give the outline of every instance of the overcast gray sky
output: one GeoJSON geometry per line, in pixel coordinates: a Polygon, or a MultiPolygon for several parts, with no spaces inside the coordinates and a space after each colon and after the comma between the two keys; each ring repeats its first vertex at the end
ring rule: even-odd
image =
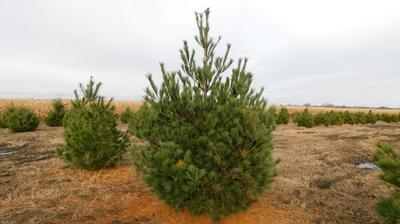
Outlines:
{"type": "Polygon", "coordinates": [[[86,82],[92,74],[96,80],[104,82],[102,94],[124,99],[140,99],[147,84],[144,74],[151,73],[160,80],[159,62],[165,62],[168,70],[177,70],[180,64],[178,51],[184,39],[192,43],[196,30],[194,12],[211,7],[211,35],[223,37],[221,48],[227,43],[232,43],[232,58],[249,57],[249,70],[254,73],[255,88],[266,87],[265,96],[270,102],[279,104],[330,103],[341,105],[380,106],[400,107],[400,1],[337,0],[333,1],[316,0],[266,1],[200,0],[196,1],[178,0],[154,0],[140,1],[58,0],[0,0],[0,97],[33,97],[37,98],[72,97],[72,91],[81,82],[86,82]]]}

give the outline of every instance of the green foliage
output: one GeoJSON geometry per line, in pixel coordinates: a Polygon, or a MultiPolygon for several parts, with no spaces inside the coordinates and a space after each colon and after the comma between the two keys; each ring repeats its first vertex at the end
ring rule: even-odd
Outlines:
{"type": "Polygon", "coordinates": [[[356,112],[355,115],[355,123],[358,124],[366,124],[367,122],[367,114],[362,112],[356,112]]]}
{"type": "Polygon", "coordinates": [[[65,106],[62,101],[61,99],[54,99],[52,105],[52,110],[48,113],[46,118],[45,119],[46,124],[49,126],[55,127],[58,126],[62,126],[63,121],[66,110],[65,111],[65,106]]]}
{"type": "Polygon", "coordinates": [[[118,116],[112,103],[112,98],[107,103],[103,97],[97,95],[102,83],[95,83],[91,77],[89,84],[85,87],[80,83],[81,92],[83,96],[81,98],[76,89],[74,92],[76,99],[72,101],[72,108],[67,113],[64,120],[65,132],[64,130],[65,147],[56,149],[59,156],[77,167],[87,169],[96,169],[114,166],[122,157],[126,150],[129,144],[127,134],[117,129],[117,124],[118,116]]]}
{"type": "Polygon", "coordinates": [[[230,76],[221,76],[232,65],[233,60],[229,58],[230,44],[222,58],[213,54],[219,40],[215,41],[209,37],[209,9],[202,14],[195,14],[199,31],[196,41],[202,48],[203,57],[200,63],[195,62],[195,50],[190,50],[186,41],[181,52],[182,70],[174,72],[167,72],[161,63],[163,81],[159,87],[154,82],[151,75],[147,76],[151,85],[146,90],[145,100],[148,106],[144,106],[131,117],[129,130],[140,139],[148,141],[146,145],[136,145],[133,152],[136,168],[143,174],[144,180],[160,198],[172,207],[179,210],[186,208],[193,214],[207,214],[215,219],[246,209],[271,183],[276,174],[275,169],[276,161],[272,159],[272,131],[274,127],[274,121],[271,113],[265,110],[266,102],[262,96],[262,91],[258,92],[251,88],[252,76],[246,69],[247,60],[240,60],[230,76]]]}
{"type": "Polygon", "coordinates": [[[270,106],[267,111],[268,111],[269,115],[270,114],[274,121],[276,121],[277,115],[277,110],[275,106],[270,106]]]}
{"type": "Polygon", "coordinates": [[[281,109],[276,117],[276,124],[288,124],[289,120],[289,113],[287,108],[285,107],[281,107],[281,109]]]}
{"type": "Polygon", "coordinates": [[[150,136],[152,130],[148,127],[150,126],[153,119],[154,119],[152,111],[149,106],[147,102],[143,102],[145,103],[140,107],[138,111],[132,113],[129,119],[128,123],[129,133],[133,133],[137,136],[150,136]]]}
{"type": "MultiPolygon", "coordinates": [[[[367,113],[363,112],[357,112],[353,113],[348,111],[342,112],[333,111],[327,112],[321,112],[313,116],[314,121],[314,125],[322,125],[326,126],[333,125],[339,125],[348,124],[352,125],[357,124],[375,124],[379,120],[387,122],[398,122],[400,116],[396,114],[390,114],[386,113],[378,114],[374,114],[371,110],[367,113]]],[[[293,113],[292,118],[295,123],[301,122],[299,126],[304,126],[308,125],[310,128],[310,122],[304,122],[310,120],[310,114],[306,113],[307,120],[303,118],[304,113],[293,113]]]]}
{"type": "Polygon", "coordinates": [[[382,116],[382,120],[388,123],[392,123],[393,122],[393,118],[390,114],[384,113],[382,116]]]}
{"type": "Polygon", "coordinates": [[[399,122],[399,117],[395,114],[391,114],[391,121],[394,122],[399,122]]]}
{"type": "Polygon", "coordinates": [[[375,124],[377,120],[377,117],[370,109],[367,115],[366,122],[371,124],[375,124]]]}
{"type": "Polygon", "coordinates": [[[7,126],[4,119],[4,115],[2,114],[0,114],[0,128],[7,128],[7,126]]]}
{"type": "Polygon", "coordinates": [[[375,124],[378,119],[381,115],[377,114],[374,114],[371,110],[367,113],[361,112],[352,113],[348,111],[347,110],[344,114],[344,123],[352,125],[355,124],[367,124],[367,123],[371,124],[375,124]]]}
{"type": "Polygon", "coordinates": [[[397,115],[395,114],[391,114],[387,116],[389,116],[388,122],[395,122],[393,123],[399,122],[399,119],[397,115]]]}
{"type": "Polygon", "coordinates": [[[308,108],[305,108],[303,112],[297,116],[299,117],[296,118],[296,122],[298,126],[300,126],[310,128],[314,126],[314,119],[312,114],[310,113],[308,108]]]}
{"type": "Polygon", "coordinates": [[[377,121],[383,121],[383,114],[381,113],[377,113],[376,115],[377,121]]]}
{"type": "Polygon", "coordinates": [[[315,115],[314,118],[315,125],[323,125],[326,127],[332,125],[343,125],[345,121],[345,116],[343,112],[329,111],[331,112],[321,112],[315,115]]]}
{"type": "Polygon", "coordinates": [[[3,128],[8,128],[8,126],[9,120],[12,114],[16,111],[17,107],[13,106],[14,105],[10,105],[8,106],[7,106],[3,113],[1,117],[3,128]]]}
{"type": "Polygon", "coordinates": [[[345,111],[344,114],[344,122],[345,124],[349,124],[351,125],[356,124],[356,119],[354,114],[349,112],[350,111],[345,111]]]}
{"type": "Polygon", "coordinates": [[[379,216],[383,219],[386,224],[396,224],[400,223],[400,194],[397,190],[395,193],[393,193],[391,197],[387,198],[382,197],[378,199],[376,210],[379,216]]]}
{"type": "Polygon", "coordinates": [[[400,154],[398,151],[394,151],[390,145],[381,142],[377,144],[378,148],[374,155],[374,160],[382,172],[381,176],[380,176],[382,180],[390,184],[395,188],[395,192],[389,197],[385,198],[383,197],[378,200],[376,211],[382,218],[386,224],[395,224],[400,223],[400,193],[399,189],[400,185],[400,154]]]}
{"type": "MultiPolygon", "coordinates": [[[[374,114],[370,109],[368,113],[362,112],[357,112],[353,113],[348,111],[342,112],[333,111],[327,112],[321,112],[313,116],[314,121],[314,125],[322,125],[326,126],[333,125],[339,125],[348,124],[352,125],[357,124],[375,124],[379,120],[391,123],[392,122],[400,122],[400,115],[396,114],[390,114],[386,113],[378,114],[374,114]]],[[[291,116],[295,124],[300,122],[300,126],[306,126],[306,125],[310,126],[310,122],[304,122],[310,120],[310,114],[306,114],[307,119],[304,120],[303,113],[294,112],[291,116]]]]}
{"type": "Polygon", "coordinates": [[[16,107],[10,106],[12,107],[8,107],[3,115],[2,121],[4,126],[10,129],[15,132],[25,132],[32,131],[36,130],[39,124],[39,120],[36,114],[29,110],[29,109],[22,107],[16,107]]]}
{"type": "Polygon", "coordinates": [[[316,114],[314,118],[314,123],[316,126],[323,125],[326,127],[330,125],[331,121],[330,120],[330,116],[329,116],[325,113],[321,112],[317,114],[316,114]]]}
{"type": "Polygon", "coordinates": [[[330,123],[328,124],[333,125],[343,125],[344,123],[344,114],[341,112],[331,111],[327,113],[327,116],[329,117],[330,123]]]}
{"type": "Polygon", "coordinates": [[[120,114],[120,119],[122,123],[127,124],[132,116],[133,116],[134,112],[128,107],[120,114]]]}
{"type": "Polygon", "coordinates": [[[398,122],[399,121],[399,117],[395,114],[381,113],[383,114],[381,114],[377,117],[379,121],[380,120],[388,123],[398,122]]]}

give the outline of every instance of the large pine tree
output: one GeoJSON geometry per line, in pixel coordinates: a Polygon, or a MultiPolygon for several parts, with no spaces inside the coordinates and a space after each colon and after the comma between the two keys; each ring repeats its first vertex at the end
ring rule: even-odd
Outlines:
{"type": "Polygon", "coordinates": [[[169,205],[177,209],[187,208],[192,214],[207,214],[216,219],[247,208],[271,183],[276,174],[275,169],[276,161],[271,158],[272,138],[271,133],[274,128],[273,118],[265,109],[266,101],[262,96],[262,90],[258,92],[251,88],[252,74],[246,70],[247,59],[240,59],[229,75],[223,77],[224,72],[228,72],[234,61],[228,57],[231,46],[227,45],[226,53],[221,57],[215,55],[215,50],[221,38],[213,39],[210,35],[209,16],[210,12],[207,8],[204,13],[196,14],[198,33],[195,39],[202,50],[201,62],[196,61],[195,50],[190,50],[186,40],[180,53],[182,63],[181,70],[168,72],[161,63],[163,80],[160,86],[156,85],[151,75],[147,76],[151,86],[146,89],[145,101],[147,105],[134,115],[130,123],[130,131],[141,139],[146,140],[148,144],[135,147],[135,162],[138,170],[142,172],[145,182],[169,205]]]}

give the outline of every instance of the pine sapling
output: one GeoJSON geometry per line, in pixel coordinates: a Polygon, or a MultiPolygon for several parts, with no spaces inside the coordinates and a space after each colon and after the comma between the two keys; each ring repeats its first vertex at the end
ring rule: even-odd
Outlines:
{"type": "Polygon", "coordinates": [[[64,120],[65,124],[64,132],[65,146],[57,149],[58,155],[78,168],[91,169],[97,169],[111,167],[121,160],[129,144],[126,132],[122,132],[117,129],[118,116],[112,103],[112,99],[106,101],[104,97],[98,95],[102,83],[97,83],[91,78],[86,87],[81,84],[80,88],[82,96],[79,95],[77,90],[74,91],[75,99],[71,102],[72,107],[67,113],[64,120]]]}
{"type": "Polygon", "coordinates": [[[367,123],[374,124],[376,123],[377,119],[376,115],[370,110],[369,111],[367,115],[367,123]]]}
{"type": "Polygon", "coordinates": [[[120,119],[122,123],[127,124],[133,115],[134,112],[130,109],[132,108],[127,107],[121,114],[120,117],[120,119]]]}
{"type": "Polygon", "coordinates": [[[297,117],[297,124],[298,126],[310,128],[314,126],[314,118],[312,114],[310,112],[308,108],[305,108],[303,112],[297,117]]]}
{"type": "Polygon", "coordinates": [[[53,127],[62,126],[62,124],[64,117],[66,111],[65,106],[61,99],[54,99],[52,105],[52,110],[50,111],[45,119],[47,125],[53,127]]]}
{"type": "Polygon", "coordinates": [[[287,108],[285,107],[281,107],[281,108],[277,116],[276,117],[276,123],[279,124],[288,124],[289,120],[289,113],[287,108]]]}
{"type": "Polygon", "coordinates": [[[12,106],[7,108],[3,116],[3,121],[5,126],[15,132],[24,132],[35,131],[37,128],[39,124],[39,119],[37,115],[35,113],[28,109],[24,107],[16,107],[12,106]]]}

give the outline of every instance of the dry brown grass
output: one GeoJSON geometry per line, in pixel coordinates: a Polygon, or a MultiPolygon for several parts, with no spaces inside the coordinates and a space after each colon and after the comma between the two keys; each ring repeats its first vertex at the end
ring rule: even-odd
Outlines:
{"type": "MultiPolygon", "coordinates": [[[[52,128],[41,125],[37,132],[21,133],[12,133],[4,129],[0,129],[0,148],[26,147],[30,149],[10,156],[0,156],[0,223],[109,223],[116,220],[129,223],[182,223],[213,224],[207,216],[192,217],[188,212],[177,212],[169,208],[153,194],[149,190],[143,183],[139,176],[126,161],[114,168],[95,171],[76,170],[66,164],[54,155],[54,148],[63,145],[62,128],[52,128]],[[43,155],[52,155],[44,160],[43,155]]],[[[271,202],[277,199],[267,193],[259,202],[255,204],[247,211],[226,218],[220,223],[231,224],[247,223],[251,224],[262,223],[280,223],[285,224],[290,223],[295,224],[294,218],[301,220],[306,220],[302,213],[293,209],[290,213],[286,210],[275,208],[271,202]]],[[[127,128],[123,125],[122,130],[127,128]]]]}
{"type": "MultiPolygon", "coordinates": [[[[280,158],[282,162],[278,166],[278,176],[270,189],[248,210],[221,220],[224,224],[241,223],[277,223],[281,224],[292,223],[379,223],[374,210],[374,206],[378,197],[389,194],[391,189],[378,178],[379,170],[360,170],[356,168],[357,163],[370,161],[377,141],[384,140],[394,144],[396,149],[400,147],[400,124],[390,124],[379,122],[374,125],[350,125],[326,127],[315,127],[310,129],[300,128],[291,124],[278,127],[274,134],[275,148],[273,154],[275,158],[280,158]]],[[[131,167],[126,160],[115,168],[96,171],[86,171],[74,169],[55,156],[54,149],[63,145],[63,128],[52,128],[41,125],[37,131],[24,133],[12,133],[5,129],[0,129],[0,148],[26,148],[13,155],[0,156],[0,223],[107,223],[118,220],[124,223],[212,223],[206,216],[192,217],[186,212],[176,212],[164,205],[143,183],[138,174],[131,167]]],[[[126,129],[126,125],[120,127],[126,129]]]]}

